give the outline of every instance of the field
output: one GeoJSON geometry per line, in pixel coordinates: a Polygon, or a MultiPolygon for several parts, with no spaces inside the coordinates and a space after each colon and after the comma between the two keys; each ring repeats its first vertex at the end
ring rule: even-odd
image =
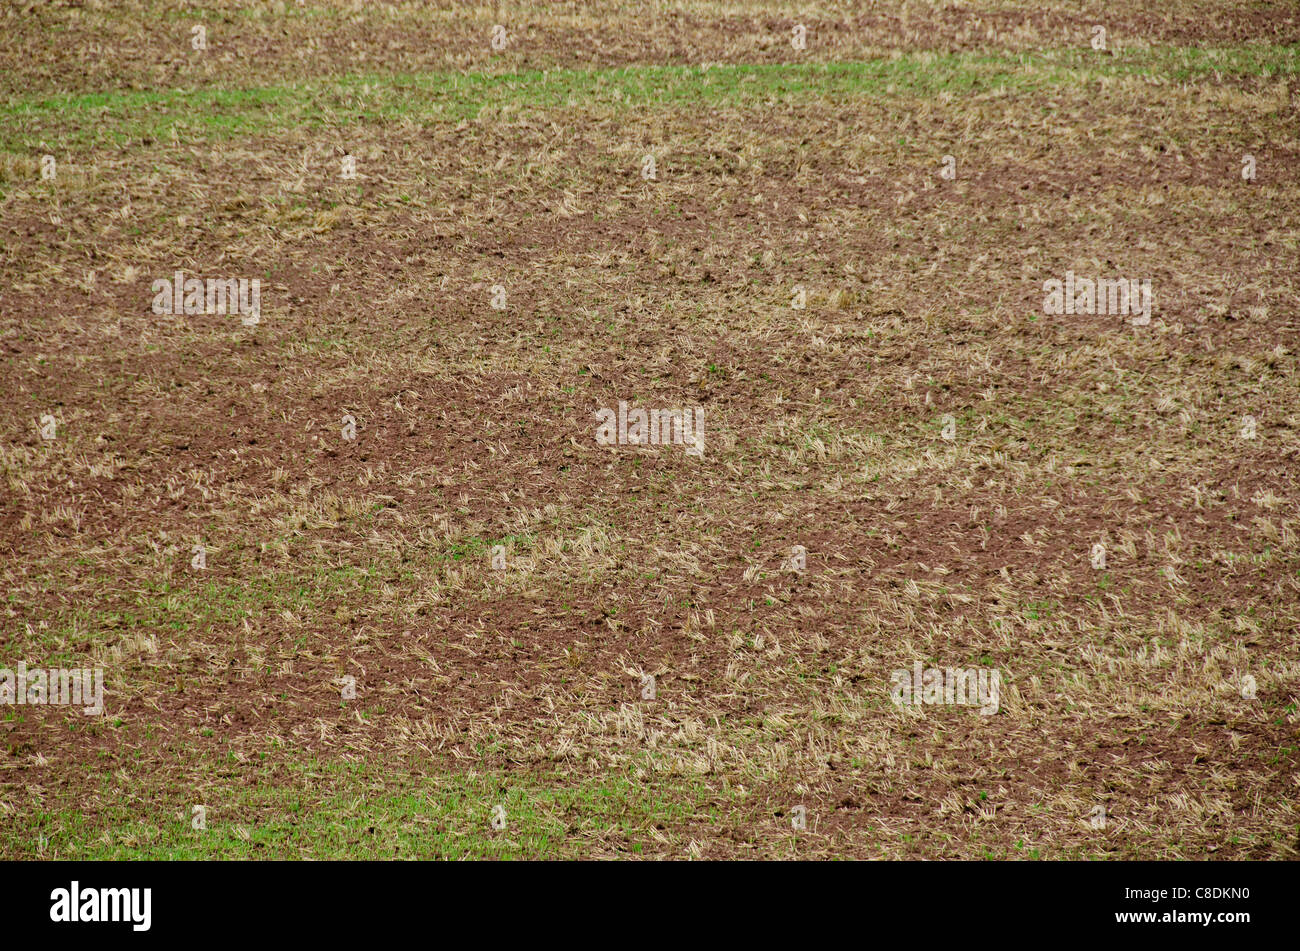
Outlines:
{"type": "Polygon", "coordinates": [[[761,3],[750,0],[496,4],[8,0],[0,20],[0,669],[103,669],[102,711],[13,694],[0,707],[0,858],[1288,859],[1300,858],[1300,88],[1300,4],[1246,0],[761,3]],[[188,279],[260,281],[260,307],[184,309],[188,279]],[[1052,307],[1051,284],[1124,279],[1130,307],[1052,307]],[[656,444],[635,443],[635,409],[680,411],[699,439],[659,417],[656,444]],[[978,703],[929,689],[932,667],[980,686],[978,703]]]}

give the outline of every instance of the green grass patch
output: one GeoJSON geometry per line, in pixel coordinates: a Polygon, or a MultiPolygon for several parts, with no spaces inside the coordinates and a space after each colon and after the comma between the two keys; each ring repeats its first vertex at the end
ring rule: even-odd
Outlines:
{"type": "Polygon", "coordinates": [[[26,151],[40,147],[141,146],[175,139],[187,145],[226,140],[263,131],[328,128],[405,118],[421,122],[456,122],[476,119],[484,110],[569,108],[601,103],[628,110],[684,106],[742,105],[810,98],[851,101],[871,96],[928,96],[943,92],[969,94],[1082,85],[1103,77],[1152,76],[1180,82],[1201,77],[1264,77],[1296,74],[1300,53],[1295,47],[1252,45],[1212,50],[1159,47],[1101,56],[1086,50],[1049,50],[1037,55],[941,54],[922,52],[861,62],[821,64],[750,64],[709,66],[635,66],[596,70],[563,69],[500,73],[357,74],[324,80],[244,89],[214,88],[156,91],[130,91],[44,97],[13,97],[0,108],[0,149],[26,151]]]}
{"type": "Polygon", "coordinates": [[[685,823],[719,821],[707,806],[716,796],[706,787],[655,781],[640,783],[619,775],[596,779],[552,776],[505,777],[490,773],[393,774],[392,770],[369,764],[312,761],[287,767],[259,766],[236,772],[225,763],[213,769],[222,778],[203,789],[153,788],[145,776],[124,787],[118,773],[106,770],[100,777],[102,809],[73,805],[27,811],[0,824],[0,856],[97,860],[298,858],[337,859],[513,859],[578,858],[596,850],[637,855],[650,848],[652,827],[682,828],[685,823]],[[205,806],[205,829],[194,829],[197,805],[205,806]],[[504,817],[504,829],[492,826],[497,806],[504,817]]]}

